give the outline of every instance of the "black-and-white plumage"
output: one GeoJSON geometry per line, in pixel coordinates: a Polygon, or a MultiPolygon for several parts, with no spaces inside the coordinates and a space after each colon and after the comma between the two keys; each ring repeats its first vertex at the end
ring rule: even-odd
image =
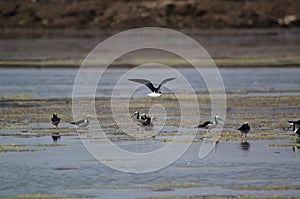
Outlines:
{"type": "Polygon", "coordinates": [[[299,136],[300,136],[300,128],[298,128],[294,130],[294,133],[299,136]]]}
{"type": "Polygon", "coordinates": [[[245,122],[241,127],[236,130],[239,130],[242,134],[243,135],[246,137],[247,137],[247,133],[249,133],[250,129],[251,129],[248,122],[245,122]]]}
{"type": "Polygon", "coordinates": [[[205,122],[199,125],[198,124],[198,128],[205,128],[209,125],[207,124],[211,124],[214,122],[210,121],[205,121],[205,122]]]}
{"type": "Polygon", "coordinates": [[[288,122],[292,125],[288,128],[289,130],[292,126],[294,132],[295,130],[300,128],[300,120],[294,121],[289,120],[288,122]]]}
{"type": "Polygon", "coordinates": [[[53,113],[53,115],[51,119],[52,124],[56,126],[56,128],[58,128],[58,124],[60,123],[61,118],[58,117],[57,113],[53,113]]]}
{"type": "Polygon", "coordinates": [[[199,125],[198,128],[203,128],[208,129],[208,131],[209,133],[211,129],[216,128],[219,124],[219,120],[222,121],[223,121],[219,116],[215,116],[213,121],[207,121],[202,124],[199,125]]]}
{"type": "Polygon", "coordinates": [[[143,84],[147,86],[152,92],[147,95],[154,98],[157,97],[161,95],[161,91],[160,90],[161,86],[172,80],[177,79],[175,78],[168,78],[164,80],[159,84],[159,86],[158,87],[154,87],[153,83],[148,80],[144,79],[128,79],[131,81],[143,84]]]}
{"type": "Polygon", "coordinates": [[[134,118],[138,123],[139,124],[145,126],[150,125],[151,123],[151,117],[147,116],[145,116],[147,115],[143,113],[140,118],[139,113],[140,112],[136,111],[133,116],[135,116],[135,118],[134,118]]]}
{"type": "Polygon", "coordinates": [[[70,123],[79,127],[87,127],[89,124],[90,116],[89,115],[87,116],[86,117],[84,120],[80,120],[76,122],[72,122],[70,123]]]}

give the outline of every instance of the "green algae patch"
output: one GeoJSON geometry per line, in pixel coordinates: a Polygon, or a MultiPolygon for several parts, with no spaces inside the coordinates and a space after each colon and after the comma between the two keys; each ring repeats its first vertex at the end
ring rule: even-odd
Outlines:
{"type": "Polygon", "coordinates": [[[141,199],[236,199],[234,198],[243,199],[255,199],[258,197],[248,196],[232,196],[228,195],[212,196],[183,196],[169,195],[165,195],[163,196],[156,196],[144,197],[141,199]]]}
{"type": "Polygon", "coordinates": [[[299,64],[300,62],[300,57],[298,56],[291,56],[287,57],[242,57],[222,58],[215,58],[214,61],[218,67],[232,67],[236,66],[240,67],[242,66],[246,67],[271,66],[295,66],[299,64]]]}
{"type": "Polygon", "coordinates": [[[202,183],[190,182],[184,182],[182,183],[175,183],[157,184],[149,185],[131,186],[124,185],[106,186],[74,186],[64,187],[67,189],[158,189],[177,188],[185,188],[198,187],[209,186],[211,185],[200,184],[202,183]]]}
{"type": "Polygon", "coordinates": [[[159,141],[164,142],[201,142],[204,140],[202,139],[175,139],[170,138],[166,139],[162,139],[159,141]]]}
{"type": "Polygon", "coordinates": [[[113,161],[113,159],[109,158],[103,158],[99,161],[105,161],[106,162],[113,161]]]}
{"type": "Polygon", "coordinates": [[[233,195],[235,196],[227,195],[216,195],[198,196],[182,196],[170,195],[156,196],[144,197],[141,199],[236,199],[234,198],[243,199],[281,199],[283,198],[288,199],[292,199],[299,198],[300,196],[300,195],[275,195],[276,194],[272,195],[259,196],[240,195],[233,195]]]}
{"type": "MultiPolygon", "coordinates": [[[[213,59],[217,66],[222,67],[250,67],[267,66],[271,67],[282,66],[295,66],[299,65],[300,61],[300,56],[288,56],[286,57],[237,57],[215,58],[213,59]]],[[[67,67],[79,67],[83,60],[81,59],[51,59],[47,60],[0,60],[0,66],[21,67],[56,67],[60,66],[67,67]]],[[[174,67],[192,67],[186,60],[179,58],[167,58],[135,58],[123,60],[118,60],[113,63],[114,66],[123,67],[128,67],[134,65],[139,65],[145,63],[160,63],[166,65],[171,65],[174,67]]],[[[193,59],[193,61],[197,62],[197,66],[202,67],[207,67],[211,62],[211,60],[203,58],[204,59],[193,59]]],[[[95,59],[92,64],[97,65],[104,65],[105,63],[103,60],[95,59]]]]}
{"type": "Polygon", "coordinates": [[[224,188],[240,190],[300,190],[300,185],[267,185],[251,186],[241,186],[237,185],[235,186],[224,186],[224,188]]]}
{"type": "Polygon", "coordinates": [[[24,148],[8,148],[1,150],[0,148],[0,152],[33,152],[42,151],[38,149],[24,148]]]}
{"type": "Polygon", "coordinates": [[[16,144],[6,144],[2,146],[0,146],[0,152],[32,152],[41,151],[41,149],[24,148],[16,148],[20,146],[16,144]],[[3,147],[4,146],[6,147],[3,147]]]}
{"type": "Polygon", "coordinates": [[[27,145],[23,144],[5,144],[2,146],[15,147],[24,147],[27,145]]]}
{"type": "Polygon", "coordinates": [[[17,199],[25,199],[29,198],[30,199],[34,199],[53,198],[93,198],[92,196],[84,195],[79,195],[63,194],[19,194],[21,195],[16,195],[0,196],[0,198],[17,199]]]}
{"type": "Polygon", "coordinates": [[[300,144],[295,144],[297,143],[293,144],[269,144],[266,146],[271,147],[300,147],[300,144]]]}
{"type": "Polygon", "coordinates": [[[55,60],[53,59],[51,60],[0,60],[0,66],[4,66],[27,67],[42,67],[57,66],[72,67],[76,67],[80,66],[80,65],[83,60],[81,59],[59,59],[55,60]]]}
{"type": "Polygon", "coordinates": [[[292,152],[290,153],[300,155],[300,152],[292,152]]]}
{"type": "Polygon", "coordinates": [[[65,144],[38,144],[35,146],[40,147],[55,147],[68,146],[65,144]]]}

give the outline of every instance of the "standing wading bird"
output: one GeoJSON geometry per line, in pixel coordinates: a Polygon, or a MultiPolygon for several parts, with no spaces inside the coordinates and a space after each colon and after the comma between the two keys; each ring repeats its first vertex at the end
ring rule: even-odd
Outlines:
{"type": "Polygon", "coordinates": [[[198,128],[204,128],[208,129],[208,132],[210,132],[210,130],[217,127],[219,123],[218,120],[223,121],[219,116],[215,116],[214,119],[214,121],[207,121],[202,124],[199,125],[198,128]]]}
{"type": "Polygon", "coordinates": [[[78,127],[87,127],[89,125],[89,121],[90,117],[88,114],[86,117],[86,119],[77,121],[78,122],[71,122],[70,124],[76,125],[78,127]]]}
{"type": "Polygon", "coordinates": [[[53,115],[51,119],[52,124],[56,126],[56,128],[58,128],[58,124],[60,123],[61,118],[58,117],[57,113],[53,113],[53,115]]]}
{"type": "Polygon", "coordinates": [[[250,131],[250,127],[248,122],[245,122],[241,127],[236,130],[239,130],[241,133],[241,135],[244,135],[245,139],[247,137],[247,133],[250,131]]]}
{"type": "Polygon", "coordinates": [[[139,112],[137,111],[131,116],[134,117],[135,115],[135,120],[140,124],[144,126],[150,125],[151,123],[151,117],[147,116],[145,116],[147,115],[143,113],[140,118],[139,116],[139,112]]]}
{"type": "Polygon", "coordinates": [[[172,80],[177,79],[175,78],[168,78],[164,80],[160,83],[158,87],[154,87],[153,83],[148,80],[144,79],[128,79],[131,81],[143,84],[147,86],[152,92],[148,94],[148,96],[152,97],[152,101],[153,99],[160,96],[161,94],[161,93],[160,89],[162,85],[172,80]]]}
{"type": "Polygon", "coordinates": [[[300,120],[296,121],[293,121],[289,120],[288,122],[292,125],[287,129],[291,129],[289,128],[293,127],[293,131],[295,131],[295,130],[300,128],[300,120]]]}

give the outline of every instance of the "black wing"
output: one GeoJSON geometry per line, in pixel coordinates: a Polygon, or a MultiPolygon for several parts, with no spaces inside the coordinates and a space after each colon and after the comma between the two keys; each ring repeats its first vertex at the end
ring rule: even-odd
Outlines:
{"type": "Polygon", "coordinates": [[[128,80],[139,83],[146,85],[153,93],[156,89],[150,81],[145,79],[128,79],[128,80]]]}
{"type": "Polygon", "coordinates": [[[57,115],[53,114],[53,118],[52,116],[51,120],[53,122],[60,120],[60,119],[57,115]]]}
{"type": "Polygon", "coordinates": [[[236,130],[246,131],[250,130],[250,126],[248,124],[244,124],[239,128],[236,130]]]}
{"type": "Polygon", "coordinates": [[[85,120],[80,120],[76,122],[72,122],[69,124],[78,125],[84,123],[85,120]]]}
{"type": "Polygon", "coordinates": [[[175,78],[168,78],[164,80],[163,80],[159,86],[158,85],[157,92],[159,90],[162,85],[172,80],[177,79],[175,78]]]}
{"type": "Polygon", "coordinates": [[[300,120],[296,121],[292,121],[290,120],[288,121],[289,123],[300,124],[300,120]]]}
{"type": "Polygon", "coordinates": [[[207,126],[207,125],[213,123],[210,121],[206,121],[202,124],[198,125],[198,128],[203,128],[207,126]]]}

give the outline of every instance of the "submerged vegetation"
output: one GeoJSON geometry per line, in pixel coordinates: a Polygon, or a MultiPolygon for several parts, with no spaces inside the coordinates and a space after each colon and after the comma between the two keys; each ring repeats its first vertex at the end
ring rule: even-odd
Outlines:
{"type": "MultiPolygon", "coordinates": [[[[299,140],[292,132],[283,130],[288,126],[287,118],[297,118],[297,113],[293,111],[294,107],[299,107],[300,96],[279,96],[275,98],[270,96],[259,96],[229,95],[227,98],[227,113],[224,128],[219,137],[219,142],[236,141],[242,142],[241,147],[247,148],[247,144],[239,131],[235,129],[247,120],[251,125],[252,129],[248,135],[247,140],[252,142],[261,140],[270,141],[265,147],[300,147],[299,140]],[[276,143],[270,142],[276,140],[276,143]]],[[[76,131],[75,128],[68,126],[68,123],[73,120],[72,115],[72,102],[70,98],[60,99],[47,99],[43,100],[35,99],[7,99],[0,101],[2,104],[2,116],[0,119],[0,136],[10,136],[28,138],[35,136],[49,136],[53,134],[59,134],[62,136],[72,136],[86,133],[85,129],[76,131]],[[58,112],[62,120],[57,129],[51,124],[50,119],[53,112],[58,112]],[[30,117],[23,117],[30,111],[30,117]]],[[[182,131],[178,132],[178,127],[180,123],[180,116],[181,112],[178,108],[178,101],[174,96],[166,94],[157,100],[158,103],[168,108],[168,118],[165,124],[169,127],[173,127],[168,130],[161,130],[154,136],[146,136],[137,131],[128,136],[120,128],[113,117],[110,109],[111,103],[108,98],[96,98],[96,108],[97,114],[92,117],[100,121],[102,129],[107,135],[112,142],[127,141],[137,140],[136,138],[154,140],[162,142],[201,142],[209,138],[206,130],[200,130],[196,128],[198,124],[188,124],[182,131]],[[194,139],[188,139],[184,136],[197,134],[194,139]]],[[[266,185],[247,185],[207,184],[195,182],[183,182],[179,183],[154,184],[134,185],[107,185],[103,186],[97,185],[72,185],[63,187],[67,190],[96,189],[111,189],[115,190],[132,189],[145,189],[154,192],[170,192],[176,189],[186,189],[193,188],[214,187],[222,189],[254,191],[287,190],[299,190],[300,186],[294,184],[280,185],[271,183],[266,185]]],[[[0,152],[35,152],[47,150],[50,147],[63,147],[67,144],[42,144],[5,143],[0,145],[0,152]]],[[[89,195],[45,194],[26,194],[2,196],[0,198],[87,198],[94,197],[89,195]]],[[[235,195],[181,196],[169,194],[160,196],[146,197],[144,199],[177,198],[207,198],[211,199],[228,198],[257,198],[257,196],[243,195],[235,195]]],[[[210,111],[210,96],[205,93],[198,95],[198,100],[201,111],[201,122],[211,118],[210,111]]],[[[130,103],[130,111],[140,110],[147,111],[149,102],[149,98],[140,97],[133,100],[137,103],[130,103]]],[[[216,168],[231,168],[235,165],[182,165],[175,167],[179,169],[216,168]]],[[[300,195],[290,195],[266,195],[258,198],[266,198],[272,199],[283,198],[298,198],[300,195]]],[[[109,157],[105,157],[100,160],[106,162],[116,161],[109,157]]],[[[75,170],[72,168],[56,168],[55,171],[60,170],[75,170]]],[[[189,95],[183,97],[184,101],[190,99],[189,95]]],[[[100,142],[104,141],[101,137],[94,142],[100,142]]],[[[298,157],[299,152],[294,151],[295,157],[298,157]]],[[[273,180],[269,178],[267,180],[273,180]]]]}
{"type": "MultiPolygon", "coordinates": [[[[242,123],[247,121],[251,124],[252,130],[248,139],[251,140],[294,140],[297,138],[290,132],[282,130],[288,126],[287,118],[293,118],[297,117],[297,113],[289,111],[295,107],[299,107],[300,96],[279,96],[275,98],[271,96],[244,96],[235,95],[233,96],[227,96],[227,112],[225,125],[221,135],[220,140],[226,141],[241,140],[241,134],[235,129],[242,123]]],[[[72,101],[68,98],[63,99],[55,99],[43,100],[33,99],[29,100],[25,99],[16,99],[2,100],[2,112],[5,117],[0,118],[0,130],[2,130],[0,136],[20,136],[25,137],[51,135],[53,133],[59,133],[64,136],[76,134],[76,129],[70,128],[67,124],[73,120],[72,111],[72,101]],[[61,126],[57,129],[50,123],[50,119],[52,112],[58,112],[62,119],[61,126]],[[23,116],[29,112],[31,113],[30,119],[23,116]]],[[[205,136],[207,130],[199,130],[195,127],[199,124],[192,123],[185,127],[186,131],[177,132],[177,128],[180,124],[180,117],[181,113],[178,107],[178,101],[174,96],[165,94],[156,102],[168,108],[168,116],[171,119],[167,119],[165,125],[172,127],[176,131],[162,131],[158,132],[157,136],[168,136],[179,135],[178,141],[190,141],[188,140],[180,140],[180,135],[199,134],[205,136]]],[[[123,134],[118,125],[114,120],[110,109],[112,104],[108,98],[96,98],[96,107],[97,115],[93,115],[94,119],[101,121],[101,126],[103,130],[107,129],[107,132],[113,135],[123,134]]],[[[210,95],[198,95],[199,106],[201,111],[201,116],[200,120],[206,120],[211,118],[210,113],[210,95]]],[[[130,103],[130,111],[140,110],[146,112],[150,106],[148,103],[149,98],[135,98],[134,103],[130,103]]],[[[173,138],[162,138],[162,142],[173,141],[173,138]]],[[[196,138],[193,142],[202,141],[202,138],[196,138]]],[[[132,132],[135,137],[143,136],[132,132]]],[[[189,99],[188,95],[184,98],[189,99]]],[[[160,117],[160,114],[155,117],[160,117]]]]}
{"type": "MultiPolygon", "coordinates": [[[[213,60],[218,67],[254,67],[269,66],[273,67],[286,66],[298,66],[300,63],[300,56],[290,56],[286,57],[230,57],[214,58],[213,60]]],[[[0,67],[40,67],[57,67],[61,66],[66,67],[79,67],[83,61],[83,59],[59,59],[55,60],[0,60],[0,67]]],[[[124,67],[129,67],[146,63],[160,63],[166,65],[171,65],[174,67],[192,67],[184,59],[176,58],[153,58],[149,59],[141,58],[135,58],[133,59],[119,60],[114,62],[111,66],[124,67]]],[[[202,59],[204,60],[196,60],[199,65],[200,66],[204,67],[211,63],[211,60],[202,59]]],[[[100,66],[105,66],[105,62],[102,60],[95,60],[95,65],[100,66]]]]}
{"type": "Polygon", "coordinates": [[[0,196],[0,198],[13,199],[45,199],[43,198],[48,199],[46,198],[54,199],[71,198],[94,198],[92,197],[87,195],[83,195],[67,194],[49,194],[38,193],[34,194],[26,194],[14,195],[0,196]]]}

